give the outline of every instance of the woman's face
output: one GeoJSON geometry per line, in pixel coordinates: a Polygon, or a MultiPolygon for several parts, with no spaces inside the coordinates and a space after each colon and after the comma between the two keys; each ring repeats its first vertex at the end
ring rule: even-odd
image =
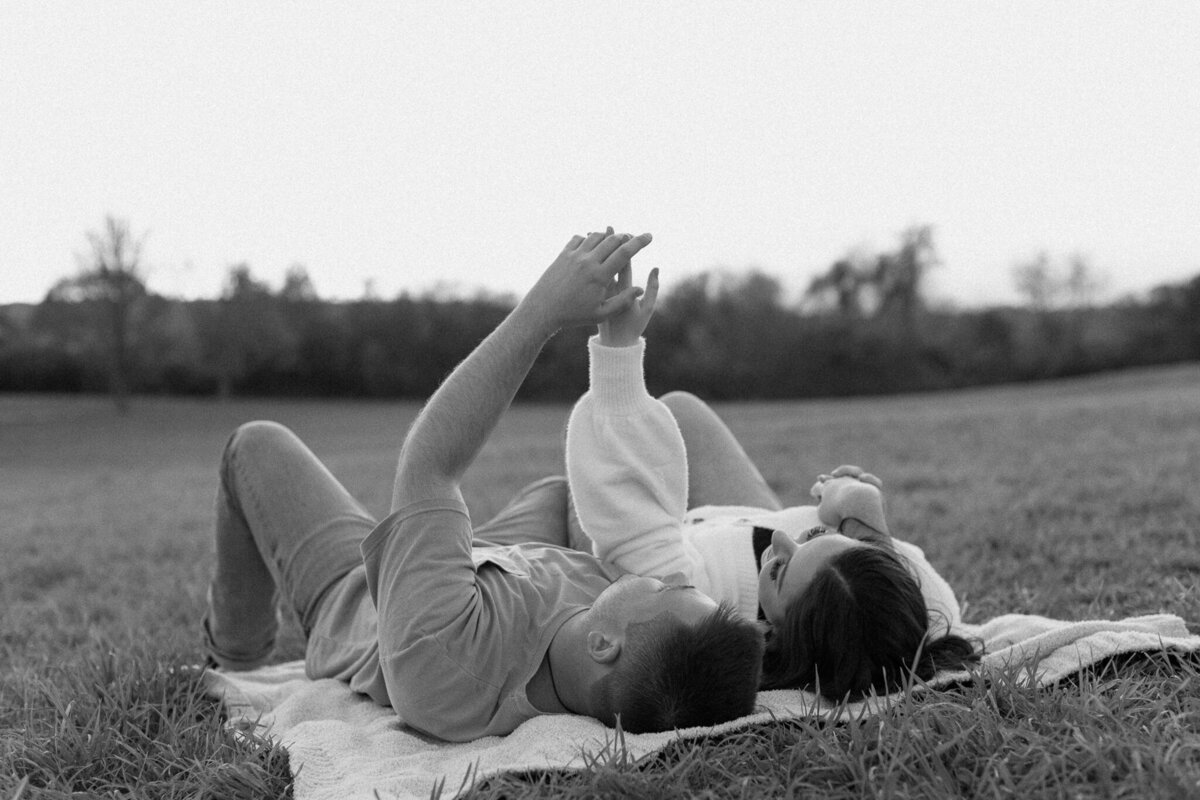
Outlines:
{"type": "Polygon", "coordinates": [[[849,549],[868,545],[822,527],[816,527],[801,534],[799,543],[781,531],[774,531],[771,546],[763,553],[759,581],[758,600],[769,624],[781,625],[787,608],[806,591],[814,578],[832,559],[849,549]]]}

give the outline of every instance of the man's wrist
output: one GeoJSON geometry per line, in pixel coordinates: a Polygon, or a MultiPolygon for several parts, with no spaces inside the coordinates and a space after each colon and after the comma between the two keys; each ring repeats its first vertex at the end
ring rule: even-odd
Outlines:
{"type": "Polygon", "coordinates": [[[523,302],[519,303],[510,315],[514,323],[518,323],[523,331],[527,332],[529,336],[534,337],[538,340],[539,344],[543,344],[556,334],[563,326],[562,322],[553,318],[546,309],[536,302],[523,302]]]}

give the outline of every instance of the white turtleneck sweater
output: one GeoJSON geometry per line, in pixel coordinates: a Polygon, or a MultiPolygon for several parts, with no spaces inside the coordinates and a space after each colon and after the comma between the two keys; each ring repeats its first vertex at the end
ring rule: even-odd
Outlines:
{"type": "MultiPolygon", "coordinates": [[[[820,523],[816,506],[798,506],[776,511],[740,506],[704,506],[688,510],[687,457],[683,438],[670,410],[647,392],[643,372],[644,339],[630,347],[605,347],[595,335],[589,342],[590,389],[575,405],[568,423],[566,453],[568,481],[581,526],[593,542],[596,555],[628,572],[660,578],[680,577],[714,599],[732,604],[745,619],[757,619],[759,566],[755,560],[752,542],[753,527],[778,529],[794,537],[820,523]]],[[[918,578],[935,628],[956,627],[961,621],[961,611],[951,588],[927,561],[920,547],[893,539],[897,551],[906,558],[918,578]]]]}

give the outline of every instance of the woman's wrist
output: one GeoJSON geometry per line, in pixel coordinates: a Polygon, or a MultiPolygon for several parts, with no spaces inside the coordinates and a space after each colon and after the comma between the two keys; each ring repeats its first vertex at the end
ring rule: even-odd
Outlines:
{"type": "Polygon", "coordinates": [[[630,336],[627,332],[615,332],[606,326],[601,325],[599,333],[599,342],[602,346],[614,348],[620,348],[629,347],[637,344],[641,337],[637,335],[630,336]]]}

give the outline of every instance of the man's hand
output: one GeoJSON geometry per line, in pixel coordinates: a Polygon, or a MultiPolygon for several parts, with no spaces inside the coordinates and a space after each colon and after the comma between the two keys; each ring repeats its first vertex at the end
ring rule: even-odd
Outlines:
{"type": "MultiPolygon", "coordinates": [[[[654,312],[659,287],[658,272],[656,267],[649,274],[644,292],[640,297],[636,297],[623,309],[614,313],[599,325],[600,344],[609,347],[626,347],[634,345],[644,332],[654,312]]],[[[610,290],[614,297],[630,289],[632,279],[630,267],[626,267],[618,274],[610,290]]]]}
{"type": "Polygon", "coordinates": [[[562,328],[599,323],[629,308],[643,291],[639,288],[627,285],[609,297],[610,287],[623,271],[629,272],[631,258],[653,239],[649,233],[633,236],[613,233],[611,226],[606,232],[573,237],[527,295],[521,304],[536,310],[551,333],[562,328]]]}

